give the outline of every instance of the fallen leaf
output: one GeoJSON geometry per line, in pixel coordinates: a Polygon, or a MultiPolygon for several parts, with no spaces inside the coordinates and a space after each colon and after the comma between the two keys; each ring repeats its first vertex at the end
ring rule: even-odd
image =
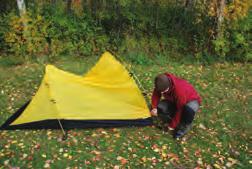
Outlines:
{"type": "Polygon", "coordinates": [[[199,125],[200,130],[201,129],[206,130],[207,129],[201,122],[199,125]]]}
{"type": "Polygon", "coordinates": [[[24,144],[25,143],[19,143],[18,146],[22,147],[24,144]]]}
{"type": "Polygon", "coordinates": [[[32,155],[31,157],[30,155],[27,159],[27,160],[32,161],[33,159],[32,155]]]}
{"type": "Polygon", "coordinates": [[[116,165],[112,168],[115,169],[119,169],[121,168],[117,165],[116,165]]]}
{"type": "Polygon", "coordinates": [[[228,160],[235,164],[236,162],[237,164],[237,160],[229,157],[228,160]]]}
{"type": "Polygon", "coordinates": [[[146,157],[142,157],[141,160],[141,161],[146,162],[147,161],[146,157]]]}
{"type": "Polygon", "coordinates": [[[207,165],[206,168],[207,169],[212,169],[211,165],[207,165]]]}
{"type": "Polygon", "coordinates": [[[214,164],[214,167],[217,169],[221,169],[221,168],[218,164],[214,164]]]}
{"type": "Polygon", "coordinates": [[[228,168],[232,167],[234,164],[231,162],[227,162],[226,165],[228,168]]]}
{"type": "Polygon", "coordinates": [[[68,153],[64,153],[63,156],[64,157],[68,157],[68,153]]]}
{"type": "Polygon", "coordinates": [[[171,163],[168,161],[164,163],[166,164],[164,165],[169,165],[171,163]]]}
{"type": "Polygon", "coordinates": [[[5,160],[4,162],[4,166],[5,164],[6,166],[9,164],[9,160],[5,160]]]}
{"type": "Polygon", "coordinates": [[[94,150],[90,152],[96,155],[100,155],[101,153],[101,152],[94,150]]]}
{"type": "Polygon", "coordinates": [[[91,162],[87,160],[85,160],[85,164],[87,165],[91,164],[91,162]]]}
{"type": "Polygon", "coordinates": [[[168,155],[167,154],[163,152],[162,155],[163,158],[166,158],[168,155]]]}
{"type": "Polygon", "coordinates": [[[155,163],[157,163],[159,161],[155,158],[157,157],[152,157],[151,162],[152,160],[152,164],[155,163]]]}
{"type": "Polygon", "coordinates": [[[171,158],[171,160],[179,161],[179,159],[177,155],[173,153],[168,153],[167,156],[169,158],[171,158]]]}
{"type": "Polygon", "coordinates": [[[118,138],[120,137],[120,134],[118,133],[113,135],[118,138]]]}
{"type": "Polygon", "coordinates": [[[128,160],[124,158],[120,160],[121,164],[124,165],[128,162],[128,160]]]}
{"type": "Polygon", "coordinates": [[[26,158],[28,155],[27,154],[23,154],[23,158],[26,158]]]}
{"type": "Polygon", "coordinates": [[[120,160],[124,158],[120,156],[119,156],[118,155],[117,160],[120,160]]]}
{"type": "Polygon", "coordinates": [[[40,144],[37,144],[33,147],[36,149],[40,149],[40,144]]]}
{"type": "Polygon", "coordinates": [[[163,150],[166,150],[167,148],[166,144],[165,146],[164,144],[162,147],[163,150]]]}
{"type": "Polygon", "coordinates": [[[44,166],[44,168],[50,168],[50,164],[49,163],[45,163],[44,166]]]}
{"type": "Polygon", "coordinates": [[[74,138],[73,137],[73,141],[76,145],[78,142],[78,140],[74,138]]]}
{"type": "Polygon", "coordinates": [[[197,163],[198,165],[202,165],[203,163],[201,158],[198,158],[197,163]]]}
{"type": "Polygon", "coordinates": [[[93,132],[92,137],[96,137],[97,135],[98,134],[94,133],[93,132]]]}
{"type": "Polygon", "coordinates": [[[17,143],[17,140],[14,140],[10,143],[15,144],[17,143]]]}
{"type": "Polygon", "coordinates": [[[105,131],[100,132],[105,135],[109,134],[105,131]]]}

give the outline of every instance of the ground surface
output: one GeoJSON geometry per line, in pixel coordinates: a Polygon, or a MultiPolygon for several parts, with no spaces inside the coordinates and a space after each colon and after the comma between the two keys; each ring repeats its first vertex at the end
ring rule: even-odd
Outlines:
{"type": "MultiPolygon", "coordinates": [[[[174,62],[167,62],[167,63],[148,65],[149,66],[137,65],[131,65],[131,68],[142,84],[147,91],[150,98],[153,77],[160,72],[168,71],[187,79],[192,83],[202,96],[203,100],[203,105],[195,120],[193,129],[183,140],[174,140],[169,133],[164,133],[160,130],[152,126],[140,128],[135,127],[125,128],[73,130],[69,131],[68,138],[66,141],[61,141],[62,131],[54,130],[24,131],[0,131],[0,169],[12,167],[29,168],[126,168],[218,168],[252,168],[251,148],[252,132],[251,110],[251,100],[252,68],[251,64],[246,64],[216,63],[206,66],[199,64],[185,64],[174,62]]],[[[14,66],[8,63],[4,59],[0,59],[0,125],[18,109],[23,104],[30,99],[37,89],[42,79],[45,65],[36,63],[30,63],[14,66]]],[[[97,58],[93,59],[69,59],[65,58],[53,63],[59,68],[78,74],[84,73],[95,63],[97,58]]]]}

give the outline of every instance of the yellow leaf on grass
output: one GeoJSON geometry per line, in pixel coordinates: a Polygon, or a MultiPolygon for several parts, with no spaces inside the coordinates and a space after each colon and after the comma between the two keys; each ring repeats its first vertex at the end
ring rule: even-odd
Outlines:
{"type": "Polygon", "coordinates": [[[64,153],[63,155],[64,157],[68,157],[68,153],[64,153]]]}
{"type": "Polygon", "coordinates": [[[162,155],[163,158],[166,158],[168,155],[167,154],[163,152],[162,155]]]}
{"type": "Polygon", "coordinates": [[[163,150],[166,150],[167,148],[166,144],[165,146],[164,144],[162,147],[163,150]]]}
{"type": "Polygon", "coordinates": [[[214,164],[214,167],[217,169],[221,169],[221,168],[218,164],[214,164]]]}
{"type": "Polygon", "coordinates": [[[10,143],[15,144],[17,143],[17,140],[15,140],[10,143]]]}

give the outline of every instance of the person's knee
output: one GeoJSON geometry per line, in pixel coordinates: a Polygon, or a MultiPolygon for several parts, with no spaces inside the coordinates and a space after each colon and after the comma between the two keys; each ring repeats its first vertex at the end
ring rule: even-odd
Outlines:
{"type": "Polygon", "coordinates": [[[157,107],[158,111],[162,112],[166,112],[167,110],[167,103],[166,102],[162,100],[162,101],[159,102],[157,107]]]}
{"type": "Polygon", "coordinates": [[[184,123],[188,124],[192,123],[193,120],[196,113],[192,108],[186,105],[185,107],[184,105],[183,118],[184,119],[182,119],[184,123]]]}
{"type": "Polygon", "coordinates": [[[168,123],[170,122],[175,113],[175,105],[172,103],[166,100],[161,100],[158,105],[157,108],[158,116],[163,122],[168,123]]]}

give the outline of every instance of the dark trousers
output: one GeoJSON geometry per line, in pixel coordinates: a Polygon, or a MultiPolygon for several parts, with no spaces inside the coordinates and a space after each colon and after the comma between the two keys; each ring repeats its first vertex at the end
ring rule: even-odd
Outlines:
{"type": "MultiPolygon", "coordinates": [[[[173,103],[166,100],[161,100],[159,103],[157,108],[158,112],[158,117],[165,123],[170,123],[172,119],[175,115],[176,111],[176,105],[173,103]]],[[[199,104],[197,100],[195,100],[188,102],[183,108],[182,114],[181,115],[181,119],[180,123],[185,124],[191,124],[193,120],[195,115],[199,108],[199,104]]]]}

